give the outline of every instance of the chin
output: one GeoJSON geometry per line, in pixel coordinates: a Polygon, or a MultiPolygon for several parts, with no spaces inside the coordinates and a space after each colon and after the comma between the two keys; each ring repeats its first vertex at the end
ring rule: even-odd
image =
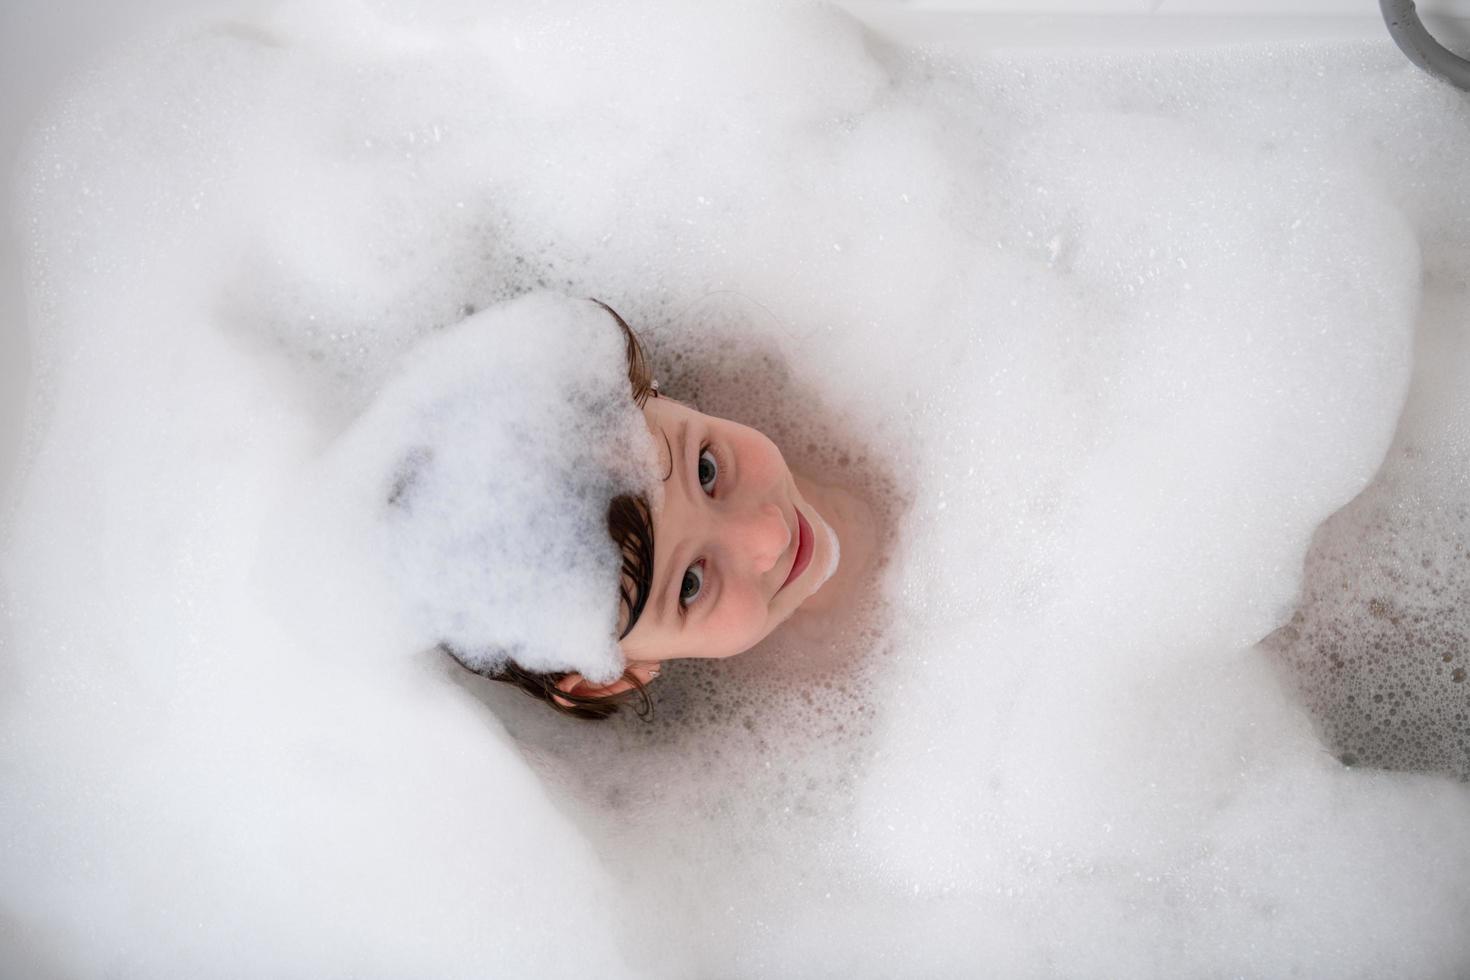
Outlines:
{"type": "Polygon", "coordinates": [[[813,554],[812,565],[821,569],[809,594],[815,594],[836,572],[840,563],[840,542],[833,529],[817,511],[813,510],[812,513],[819,525],[819,538],[818,545],[826,552],[813,554]]]}

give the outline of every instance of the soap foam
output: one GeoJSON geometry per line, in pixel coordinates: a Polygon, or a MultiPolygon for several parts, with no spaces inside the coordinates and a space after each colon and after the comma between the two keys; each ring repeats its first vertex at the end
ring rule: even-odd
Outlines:
{"type": "Polygon", "coordinates": [[[608,501],[621,494],[636,495],[656,505],[661,487],[652,436],[631,396],[623,332],[608,311],[591,302],[537,292],[503,304],[423,343],[348,440],[379,460],[380,480],[360,480],[378,491],[374,516],[387,512],[383,558],[388,576],[427,645],[442,642],[474,670],[497,671],[511,659],[523,668],[542,672],[574,670],[603,683],[621,676],[625,663],[616,643],[621,554],[607,532],[608,501]]]}
{"type": "MultiPolygon", "coordinates": [[[[1464,508],[1463,362],[1426,341],[1465,317],[1470,118],[1463,101],[1380,45],[1233,49],[1214,54],[955,62],[891,47],[824,7],[751,5],[294,3],[180,27],[77,82],[33,136],[23,179],[38,393],[24,492],[4,561],[7,652],[0,718],[0,943],[32,972],[157,975],[499,974],[776,975],[1462,975],[1469,970],[1470,796],[1450,777],[1343,767],[1333,753],[1463,776],[1456,733],[1460,554],[1451,542],[1464,508]],[[672,663],[653,687],[657,720],[580,725],[445,661],[404,601],[451,596],[469,580],[396,584],[372,555],[394,520],[383,463],[411,459],[409,438],[374,438],[381,406],[443,393],[409,353],[480,310],[543,289],[606,300],[644,334],[663,391],[770,433],[795,469],[873,503],[880,556],[850,615],[820,631],[793,624],[733,661],[672,663]],[[1438,747],[1373,752],[1360,736],[1378,679],[1332,666],[1370,638],[1361,625],[1396,631],[1388,649],[1434,651],[1392,684],[1429,697],[1438,747]],[[1399,559],[1364,581],[1372,540],[1391,541],[1399,559]]],[[[527,349],[573,378],[584,366],[551,346],[527,349]]],[[[497,398],[545,380],[515,373],[486,383],[497,398]]]]}

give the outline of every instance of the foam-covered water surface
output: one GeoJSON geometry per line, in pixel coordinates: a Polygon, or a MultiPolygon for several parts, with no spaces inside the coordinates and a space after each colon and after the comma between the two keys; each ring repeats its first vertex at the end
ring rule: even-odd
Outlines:
{"type": "Polygon", "coordinates": [[[1469,414],[1462,381],[1470,367],[1465,326],[1467,284],[1463,276],[1431,276],[1427,285],[1416,362],[1417,380],[1385,464],[1366,490],[1319,528],[1308,556],[1302,602],[1291,620],[1266,641],[1324,726],[1329,743],[1345,763],[1453,773],[1470,780],[1470,673],[1466,600],[1469,595],[1466,553],[1470,498],[1466,486],[1469,414]]]}
{"type": "MultiPolygon", "coordinates": [[[[889,45],[834,9],[802,5],[353,3],[321,0],[185,22],[127,48],[68,88],[32,133],[17,194],[27,254],[34,393],[20,495],[3,556],[5,650],[0,680],[0,944],[33,974],[120,975],[607,975],[1458,976],[1470,971],[1470,792],[1466,785],[1464,474],[1470,111],[1460,96],[1412,70],[1388,42],[1101,58],[952,60],[889,45]],[[618,383],[618,335],[566,334],[523,304],[595,310],[555,294],[603,299],[641,331],[662,390],[771,434],[794,469],[871,501],[881,548],[868,582],[837,622],[786,628],[741,658],[670,665],[653,687],[655,719],[579,724],[451,664],[430,638],[478,586],[464,540],[499,540],[540,497],[471,448],[534,445],[537,472],[576,464],[625,428],[585,432],[544,399],[561,384],[604,395],[618,383]],[[441,452],[471,461],[421,510],[392,502],[441,452]],[[535,424],[504,444],[487,418],[513,412],[535,424]]],[[[525,605],[524,635],[601,620],[556,587],[525,605]]],[[[474,610],[479,627],[518,617],[519,601],[474,610]]]]}

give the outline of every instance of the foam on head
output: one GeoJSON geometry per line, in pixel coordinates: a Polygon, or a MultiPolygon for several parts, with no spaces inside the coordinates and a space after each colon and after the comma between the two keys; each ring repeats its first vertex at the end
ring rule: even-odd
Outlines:
{"type": "Polygon", "coordinates": [[[387,573],[426,643],[444,642],[476,670],[494,671],[510,660],[533,671],[578,670],[589,678],[608,682],[621,674],[624,663],[616,641],[621,554],[607,531],[608,502],[616,495],[633,494],[655,502],[661,489],[651,435],[630,395],[622,332],[606,310],[592,302],[540,292],[480,313],[420,345],[360,422],[351,441],[388,455],[390,465],[377,485],[385,514],[387,573]]]}
{"type": "MultiPolygon", "coordinates": [[[[1360,514],[1318,542],[1291,660],[1329,689],[1355,621],[1390,625],[1458,657],[1457,618],[1433,629],[1464,558],[1437,538],[1464,506],[1465,428],[1457,402],[1425,395],[1463,385],[1462,359],[1410,369],[1425,281],[1442,324],[1464,322],[1470,112],[1383,44],[1108,59],[947,62],[889,47],[826,8],[752,4],[444,3],[295,3],[180,28],[79,83],[36,131],[23,182],[41,396],[23,500],[5,556],[7,655],[0,663],[0,939],[57,973],[199,975],[228,962],[253,975],[560,973],[905,975],[1465,975],[1470,843],[1466,788],[1445,778],[1344,769],[1255,641],[1291,618],[1313,529],[1365,487],[1396,436],[1441,462],[1394,465],[1360,514]],[[447,634],[489,651],[509,609],[518,639],[560,638],[559,666],[603,667],[615,586],[568,611],[561,594],[520,599],[483,558],[489,548],[549,577],[610,555],[589,514],[562,554],[531,554],[545,532],[528,525],[585,452],[602,461],[626,427],[585,425],[608,399],[630,414],[616,329],[588,303],[516,296],[546,290],[607,300],[643,334],[664,392],[769,432],[796,470],[849,487],[874,503],[879,562],[851,614],[814,631],[795,623],[731,662],[670,664],[654,687],[658,721],[579,725],[422,651],[447,634]],[[1352,589],[1357,527],[1384,528],[1407,563],[1352,589]]],[[[1457,720],[1455,662],[1441,661],[1445,719],[1457,720]]]]}

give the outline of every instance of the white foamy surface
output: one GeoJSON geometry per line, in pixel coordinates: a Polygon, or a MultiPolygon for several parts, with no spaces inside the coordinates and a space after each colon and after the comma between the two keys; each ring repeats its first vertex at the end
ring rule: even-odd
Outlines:
{"type": "Polygon", "coordinates": [[[591,301],[535,292],[481,313],[419,345],[352,434],[337,462],[343,471],[322,490],[328,510],[351,499],[367,519],[361,538],[383,537],[376,551],[407,618],[426,647],[442,641],[475,670],[499,670],[509,660],[535,671],[573,670],[606,683],[622,675],[625,662],[616,642],[621,556],[607,529],[608,500],[631,493],[657,504],[662,483],[651,433],[630,394],[624,333],[609,312],[591,301]]]}
{"type": "Polygon", "coordinates": [[[6,652],[0,670],[0,942],[33,973],[104,975],[609,975],[1461,975],[1470,970],[1470,792],[1447,776],[1344,768],[1277,668],[1329,683],[1333,608],[1311,586],[1350,564],[1354,535],[1319,538],[1290,658],[1254,645],[1292,618],[1314,529],[1369,484],[1394,439],[1424,454],[1373,484],[1384,505],[1371,521],[1426,573],[1385,576],[1360,598],[1444,618],[1434,641],[1462,659],[1466,605],[1434,598],[1462,576],[1463,551],[1435,544],[1466,513],[1464,362],[1441,337],[1465,322],[1470,117],[1460,96],[1415,73],[1387,43],[1075,63],[942,63],[880,45],[836,12],[814,9],[445,4],[313,3],[187,26],[83,79],[36,133],[23,185],[39,395],[22,499],[4,558],[6,652]],[[819,637],[787,636],[732,662],[666,670],[656,724],[576,725],[489,684],[460,683],[400,615],[401,589],[365,556],[363,513],[336,464],[385,383],[413,394],[404,352],[474,308],[545,287],[606,300],[644,331],[666,390],[768,430],[794,465],[873,496],[888,546],[863,610],[819,637]]]}

